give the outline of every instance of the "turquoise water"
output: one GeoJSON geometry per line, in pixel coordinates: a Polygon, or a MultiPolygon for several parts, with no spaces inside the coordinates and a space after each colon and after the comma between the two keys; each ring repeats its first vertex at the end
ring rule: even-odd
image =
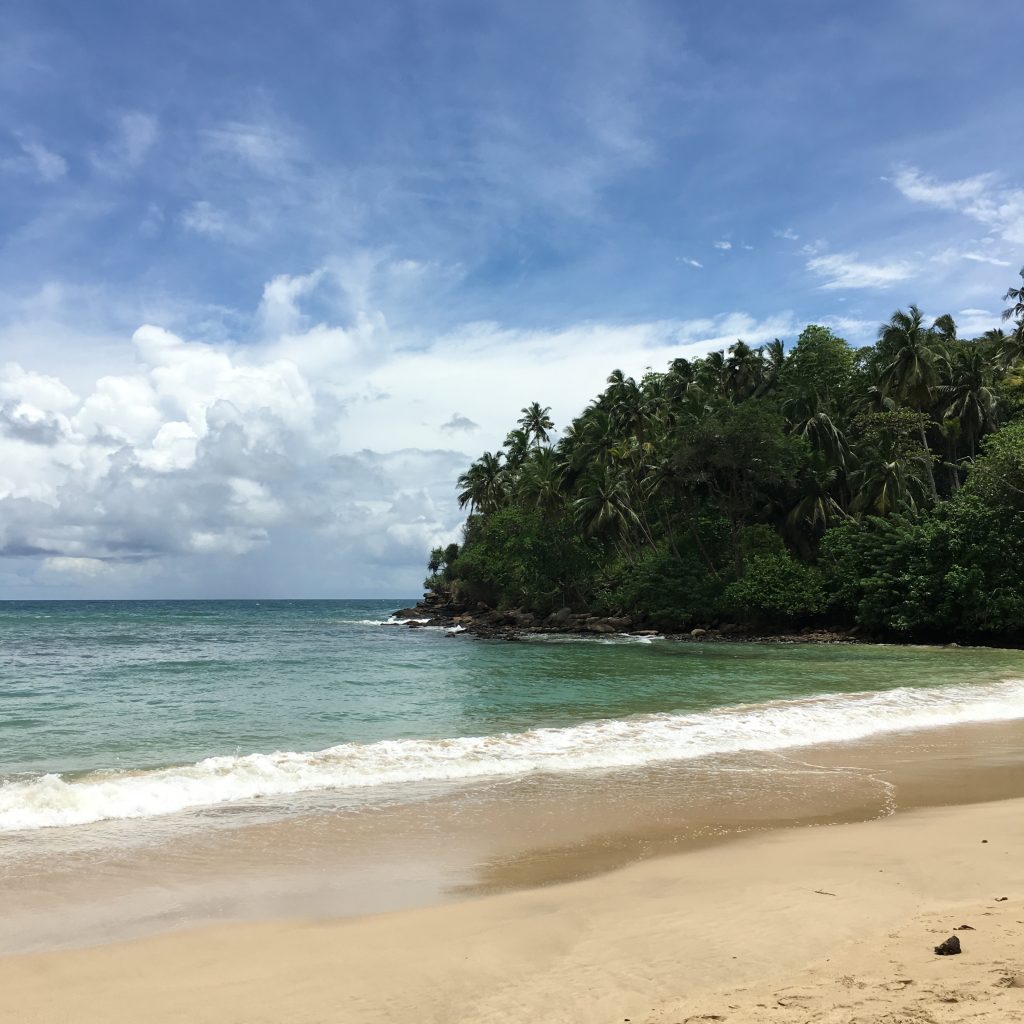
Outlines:
{"type": "Polygon", "coordinates": [[[592,771],[746,749],[769,749],[968,721],[1024,718],[1024,655],[1002,650],[680,643],[632,638],[506,643],[447,636],[444,631],[383,624],[404,599],[382,601],[7,602],[0,609],[0,831],[83,825],[98,820],[150,817],[275,796],[357,792],[369,800],[377,789],[428,780],[451,785],[533,771],[592,771]]]}

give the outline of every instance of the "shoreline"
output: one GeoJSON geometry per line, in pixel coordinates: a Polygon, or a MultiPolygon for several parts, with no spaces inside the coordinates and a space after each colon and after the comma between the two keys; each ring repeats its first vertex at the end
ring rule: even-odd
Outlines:
{"type": "Polygon", "coordinates": [[[570,636],[596,638],[613,635],[656,638],[686,643],[749,643],[753,644],[888,645],[898,647],[952,648],[971,647],[1010,650],[1024,650],[1024,642],[1005,639],[992,640],[976,637],[963,637],[941,640],[870,635],[859,628],[823,625],[765,632],[749,624],[712,622],[686,629],[651,628],[646,621],[628,616],[601,616],[586,612],[572,612],[566,608],[543,618],[523,609],[505,611],[481,606],[472,611],[451,605],[444,597],[427,595],[416,605],[392,611],[394,621],[384,624],[414,629],[427,627],[442,628],[454,637],[464,633],[474,638],[515,642],[538,636],[570,636]]]}
{"type": "Polygon", "coordinates": [[[962,1020],[966,1003],[977,1020],[1005,1021],[1024,1011],[1024,931],[1018,925],[1024,893],[1024,799],[914,811],[871,822],[771,831],[719,846],[638,862],[600,877],[411,910],[333,921],[300,920],[224,925],[92,948],[0,958],[0,1021],[125,1024],[139,1020],[233,1024],[258,1020],[311,1024],[315,1021],[605,1021],[664,1022],[699,1019],[807,1021],[962,1020]],[[959,933],[965,950],[960,957],[935,957],[931,946],[959,933]]]}
{"type": "Polygon", "coordinates": [[[158,842],[137,842],[134,822],[98,827],[105,841],[72,855],[60,831],[25,834],[0,857],[0,952],[9,955],[134,940],[205,926],[297,918],[350,919],[417,908],[451,906],[496,894],[552,890],[590,878],[596,882],[632,865],[672,858],[780,832],[899,817],[920,809],[1024,798],[1024,720],[1010,720],[878,734],[864,739],[772,751],[740,753],[596,772],[542,773],[467,786],[369,810],[344,812],[334,809],[254,825],[229,813],[220,819],[197,818],[203,829],[183,832],[171,821],[158,842]]]}

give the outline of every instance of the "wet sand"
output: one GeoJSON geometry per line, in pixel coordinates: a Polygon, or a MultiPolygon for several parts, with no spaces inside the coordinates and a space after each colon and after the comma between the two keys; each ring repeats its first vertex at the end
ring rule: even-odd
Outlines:
{"type": "Polygon", "coordinates": [[[93,948],[0,959],[0,1021],[24,1024],[126,1024],[188,1021],[200,1024],[351,1022],[678,1022],[690,1020],[875,1022],[1018,1021],[1024,1011],[1024,800],[913,810],[875,821],[816,828],[775,829],[709,848],[641,861],[599,877],[424,908],[343,920],[226,925],[93,948]],[[937,958],[931,949],[963,923],[961,956],[937,958]]]}
{"type": "Polygon", "coordinates": [[[592,878],[642,860],[703,849],[778,829],[866,821],[918,809],[1024,797],[1024,721],[887,735],[863,742],[669,763],[640,770],[537,776],[457,790],[373,809],[321,812],[251,825],[243,811],[209,817],[208,827],[187,829],[174,819],[158,824],[148,842],[129,841],[136,823],[75,829],[77,847],[69,850],[66,830],[41,831],[0,840],[0,954],[12,954],[95,945],[226,922],[342,918],[408,909],[592,878]]]}

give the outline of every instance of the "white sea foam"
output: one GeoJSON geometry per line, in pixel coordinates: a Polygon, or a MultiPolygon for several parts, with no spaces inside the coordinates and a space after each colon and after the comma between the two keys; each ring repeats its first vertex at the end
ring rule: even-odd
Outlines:
{"type": "Polygon", "coordinates": [[[489,736],[388,740],[367,744],[343,744],[316,752],[282,752],[213,757],[194,764],[144,772],[99,774],[68,780],[54,774],[0,785],[0,832],[75,825],[112,819],[143,818],[214,805],[314,791],[356,789],[421,781],[458,782],[543,771],[558,772],[610,769],[742,751],[762,751],[858,739],[878,734],[958,724],[1024,718],[1024,680],[1006,680],[998,683],[934,688],[904,688],[874,693],[844,694],[721,708],[699,713],[664,713],[489,736]]]}
{"type": "Polygon", "coordinates": [[[407,625],[414,622],[420,624],[424,624],[430,621],[428,618],[398,618],[390,616],[386,619],[361,619],[355,620],[343,619],[338,621],[348,624],[377,626],[392,625],[407,625]]]}

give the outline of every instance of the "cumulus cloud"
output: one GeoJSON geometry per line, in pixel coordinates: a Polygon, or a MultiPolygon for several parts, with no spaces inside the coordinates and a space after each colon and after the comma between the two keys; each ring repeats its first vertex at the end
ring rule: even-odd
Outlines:
{"type": "Polygon", "coordinates": [[[266,594],[269,580],[292,580],[291,594],[304,592],[302,558],[309,559],[311,573],[337,572],[317,584],[329,592],[379,592],[387,580],[396,594],[420,577],[424,551],[457,538],[462,516],[455,500],[454,480],[480,449],[497,447],[527,400],[553,405],[560,422],[583,409],[614,365],[635,376],[674,358],[728,345],[740,336],[754,344],[795,330],[790,316],[757,320],[739,312],[699,320],[613,325],[586,323],[551,331],[517,330],[476,322],[431,338],[396,331],[373,305],[353,311],[345,326],[310,322],[303,310],[337,282],[327,269],[304,276],[279,276],[265,285],[254,341],[203,343],[151,323],[135,330],[121,368],[75,390],[59,378],[10,362],[0,370],[0,556],[26,566],[35,585],[106,593],[119,587],[169,588],[167,573],[177,573],[180,587],[207,594],[237,565],[264,565],[267,575],[244,585],[266,594]]]}
{"type": "Polygon", "coordinates": [[[913,266],[905,260],[880,263],[871,263],[859,260],[856,253],[837,254],[814,257],[805,264],[808,270],[825,279],[821,287],[827,290],[869,288],[882,288],[911,278],[915,272],[913,266]]]}
{"type": "Polygon", "coordinates": [[[314,291],[324,275],[324,270],[318,270],[303,276],[278,275],[265,285],[258,312],[265,334],[269,336],[290,334],[295,331],[301,322],[301,315],[298,305],[298,300],[314,291]]]}
{"type": "Polygon", "coordinates": [[[726,240],[718,240],[713,243],[714,248],[725,251],[732,249],[732,243],[726,240]]]}

